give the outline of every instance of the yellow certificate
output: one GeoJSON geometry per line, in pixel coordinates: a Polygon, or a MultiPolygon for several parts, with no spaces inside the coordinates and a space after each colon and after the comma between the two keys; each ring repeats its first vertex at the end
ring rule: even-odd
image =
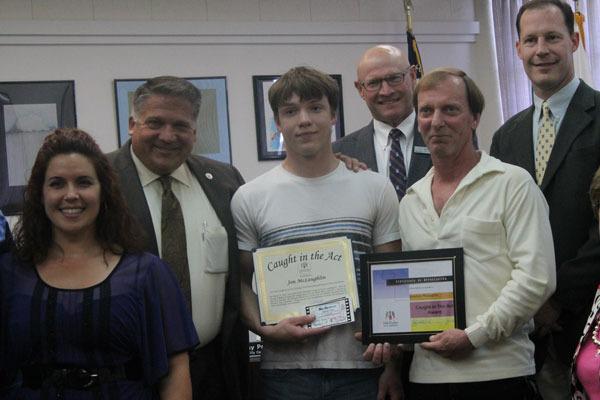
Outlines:
{"type": "Polygon", "coordinates": [[[333,238],[258,249],[253,254],[257,292],[262,324],[274,324],[287,317],[306,315],[306,307],[345,297],[349,298],[355,309],[359,307],[359,303],[351,241],[345,237],[333,238]]]}

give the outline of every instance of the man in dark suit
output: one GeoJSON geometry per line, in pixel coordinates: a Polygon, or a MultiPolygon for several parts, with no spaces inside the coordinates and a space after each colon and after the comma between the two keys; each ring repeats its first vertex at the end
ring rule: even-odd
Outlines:
{"type": "Polygon", "coordinates": [[[240,289],[237,243],[229,204],[234,193],[244,181],[238,171],[231,166],[191,154],[196,137],[196,121],[200,105],[200,91],[186,80],[174,77],[158,77],[149,80],[134,92],[133,113],[129,120],[130,141],[108,156],[120,179],[124,195],[129,206],[146,233],[146,250],[164,257],[164,225],[161,233],[161,218],[163,198],[168,189],[163,188],[165,178],[170,182],[170,187],[180,206],[185,235],[179,242],[185,242],[189,275],[187,282],[192,313],[201,344],[190,356],[190,369],[193,387],[194,399],[242,399],[245,395],[246,366],[248,361],[248,334],[239,321],[240,289]]]}
{"type": "Polygon", "coordinates": [[[400,141],[406,173],[406,188],[425,175],[431,166],[431,160],[429,152],[417,130],[412,102],[412,97],[416,79],[415,69],[410,66],[407,57],[396,46],[380,45],[367,50],[359,62],[357,69],[357,80],[354,84],[372,114],[373,120],[366,126],[333,143],[333,150],[362,161],[373,171],[388,175],[389,157],[392,139],[389,135],[394,128],[401,131],[400,141]]]}
{"type": "Polygon", "coordinates": [[[532,0],[521,7],[517,19],[517,29],[519,37],[516,47],[534,91],[534,105],[512,117],[494,135],[490,153],[503,161],[524,167],[536,179],[549,204],[551,228],[553,233],[557,271],[557,290],[536,315],[536,347],[539,362],[548,353],[537,380],[544,399],[569,399],[569,366],[573,352],[588,314],[595,290],[600,280],[600,244],[592,210],[587,196],[592,176],[600,164],[600,94],[574,76],[573,54],[579,43],[579,38],[573,27],[573,14],[569,5],[557,0],[532,0]],[[552,139],[544,144],[538,140],[546,140],[548,130],[544,131],[546,126],[550,127],[552,139]],[[539,152],[552,141],[548,157],[539,152]]]}

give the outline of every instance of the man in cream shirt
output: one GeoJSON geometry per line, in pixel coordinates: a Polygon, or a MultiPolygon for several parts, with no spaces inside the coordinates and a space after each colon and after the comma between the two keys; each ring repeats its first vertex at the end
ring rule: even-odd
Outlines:
{"type": "Polygon", "coordinates": [[[400,205],[401,237],[404,250],[419,250],[460,247],[464,249],[464,268],[466,329],[450,329],[431,336],[427,342],[416,345],[410,372],[409,399],[536,399],[536,389],[533,377],[535,370],[533,355],[534,347],[527,335],[533,330],[533,316],[555,289],[555,264],[547,205],[542,194],[529,174],[522,168],[503,163],[474,147],[472,139],[484,106],[483,96],[473,81],[460,70],[446,68],[433,71],[423,77],[415,89],[414,101],[419,129],[431,153],[433,168],[408,190],[400,205]]]}

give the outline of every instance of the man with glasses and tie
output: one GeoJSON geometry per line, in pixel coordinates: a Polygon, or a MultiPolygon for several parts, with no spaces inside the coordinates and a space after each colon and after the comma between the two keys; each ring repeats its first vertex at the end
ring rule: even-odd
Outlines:
{"type": "Polygon", "coordinates": [[[407,57],[398,48],[387,45],[379,45],[367,50],[359,61],[355,86],[371,112],[373,119],[368,125],[333,143],[333,150],[362,161],[372,170],[388,176],[393,184],[400,200],[407,188],[424,175],[432,165],[429,152],[417,130],[412,102],[412,97],[416,79],[416,71],[409,64],[407,57]]]}
{"type": "Polygon", "coordinates": [[[232,166],[191,154],[197,137],[196,128],[200,105],[200,91],[185,79],[169,76],[151,78],[136,90],[133,97],[133,110],[129,120],[130,141],[108,156],[120,179],[124,196],[132,212],[145,231],[145,250],[160,256],[171,265],[187,299],[200,340],[200,347],[190,354],[190,368],[194,399],[213,400],[240,400],[246,396],[245,382],[248,357],[248,334],[239,321],[240,293],[240,282],[235,232],[229,204],[234,193],[244,181],[238,171],[232,166]]]}
{"type": "Polygon", "coordinates": [[[533,87],[533,105],[510,118],[494,135],[490,153],[503,161],[523,167],[532,175],[544,194],[550,209],[550,220],[554,242],[557,271],[557,290],[538,312],[535,319],[536,358],[538,369],[543,365],[537,377],[543,399],[569,399],[570,362],[600,279],[600,245],[597,228],[587,194],[592,177],[600,164],[600,92],[594,90],[574,75],[573,54],[580,44],[578,33],[574,31],[573,11],[569,5],[559,0],[533,0],[524,4],[518,12],[516,26],[519,37],[515,47],[533,87]]]}

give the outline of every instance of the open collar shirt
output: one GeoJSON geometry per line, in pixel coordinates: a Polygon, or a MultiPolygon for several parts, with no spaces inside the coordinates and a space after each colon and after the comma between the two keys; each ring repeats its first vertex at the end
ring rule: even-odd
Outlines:
{"type": "Polygon", "coordinates": [[[464,358],[448,359],[416,346],[409,380],[420,383],[468,382],[501,379],[534,374],[533,345],[527,336],[533,329],[532,317],[554,290],[556,282],[554,252],[546,202],[541,192],[529,174],[521,168],[501,162],[482,151],[480,161],[461,181],[438,215],[434,206],[431,190],[435,167],[409,189],[400,204],[400,227],[403,250],[421,250],[451,248],[464,248],[464,270],[466,333],[475,348],[464,358]]]}

